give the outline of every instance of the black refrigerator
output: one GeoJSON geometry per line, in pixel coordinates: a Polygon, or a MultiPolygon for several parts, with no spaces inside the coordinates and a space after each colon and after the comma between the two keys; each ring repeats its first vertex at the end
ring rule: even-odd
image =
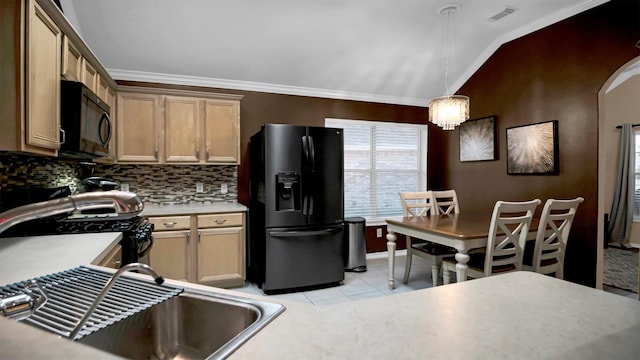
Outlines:
{"type": "Polygon", "coordinates": [[[250,194],[248,264],[249,278],[265,292],[289,290],[297,288],[336,284],[344,279],[343,242],[343,223],[344,211],[343,133],[342,129],[274,124],[266,124],[250,140],[250,194]]]}

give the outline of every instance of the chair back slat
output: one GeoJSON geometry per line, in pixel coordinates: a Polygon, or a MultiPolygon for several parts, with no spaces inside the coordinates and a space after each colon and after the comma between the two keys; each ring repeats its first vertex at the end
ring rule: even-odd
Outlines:
{"type": "Polygon", "coordinates": [[[438,213],[441,214],[459,214],[460,210],[457,195],[455,190],[445,190],[441,191],[432,191],[438,213]]]}
{"type": "Polygon", "coordinates": [[[496,202],[493,213],[490,226],[484,265],[484,275],[489,276],[494,273],[505,269],[508,271],[522,269],[522,264],[525,244],[532,218],[536,208],[541,202],[539,199],[522,202],[512,202],[500,201],[496,202]]]}
{"type": "Polygon", "coordinates": [[[434,214],[438,214],[436,209],[432,191],[426,191],[422,192],[399,192],[401,198],[403,209],[403,214],[405,217],[420,216],[425,216],[434,214]]]}
{"type": "Polygon", "coordinates": [[[581,196],[576,198],[567,200],[553,199],[548,199],[545,204],[541,214],[539,225],[537,232],[532,264],[535,272],[545,274],[550,274],[554,273],[557,278],[563,279],[564,262],[565,250],[573,220],[578,207],[584,200],[581,196]]]}

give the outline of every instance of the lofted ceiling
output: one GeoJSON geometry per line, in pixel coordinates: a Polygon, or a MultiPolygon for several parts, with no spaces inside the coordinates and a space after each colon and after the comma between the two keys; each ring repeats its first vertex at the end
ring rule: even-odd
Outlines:
{"type": "Polygon", "coordinates": [[[443,60],[445,19],[438,10],[452,3],[460,5],[452,21],[455,38],[454,54],[449,58],[448,81],[450,91],[455,92],[502,44],[604,3],[609,0],[420,0],[105,0],[60,0],[64,12],[76,30],[94,52],[114,79],[159,82],[388,103],[425,106],[430,98],[446,95],[443,60]],[[514,8],[515,12],[496,21],[487,20],[507,8],[514,8]]]}

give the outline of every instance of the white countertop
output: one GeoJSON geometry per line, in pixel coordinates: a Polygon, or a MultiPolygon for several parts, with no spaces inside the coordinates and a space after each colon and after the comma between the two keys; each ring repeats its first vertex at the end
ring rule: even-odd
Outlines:
{"type": "Polygon", "coordinates": [[[117,232],[96,233],[65,235],[35,236],[27,237],[0,238],[0,285],[5,285],[43,275],[74,268],[82,264],[94,264],[108,253],[111,248],[121,241],[123,233],[117,232]]]}
{"type": "MultiPolygon", "coordinates": [[[[406,293],[336,305],[316,306],[168,280],[177,285],[255,298],[284,304],[287,309],[233,354],[229,359],[402,359],[419,358],[442,359],[460,358],[485,359],[567,359],[640,359],[640,302],[631,299],[534,273],[520,272],[406,293]]],[[[57,358],[72,359],[110,357],[80,344],[75,344],[27,325],[0,318],[0,358],[57,358]]],[[[67,267],[72,268],[92,261],[95,253],[90,253],[87,258],[67,267]]],[[[0,261],[0,273],[13,271],[0,261]]],[[[40,276],[55,271],[39,267],[40,276]]]]}
{"type": "Polygon", "coordinates": [[[203,204],[166,205],[145,205],[142,216],[155,216],[178,215],[184,215],[206,213],[217,213],[240,212],[247,211],[247,207],[236,202],[217,202],[219,203],[203,204]]]}

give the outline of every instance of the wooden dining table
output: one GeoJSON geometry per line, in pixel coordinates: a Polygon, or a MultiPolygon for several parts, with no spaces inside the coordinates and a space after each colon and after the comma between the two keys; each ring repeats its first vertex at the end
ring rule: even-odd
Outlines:
{"type": "MultiPolygon", "coordinates": [[[[405,217],[400,220],[387,219],[387,243],[389,267],[389,276],[388,285],[390,290],[395,288],[394,268],[397,233],[450,247],[456,250],[455,258],[457,262],[456,269],[457,281],[465,281],[470,257],[468,253],[470,249],[485,248],[487,243],[491,218],[491,213],[462,213],[457,214],[405,217]]],[[[533,218],[529,230],[528,240],[535,239],[539,219],[533,218]]]]}

